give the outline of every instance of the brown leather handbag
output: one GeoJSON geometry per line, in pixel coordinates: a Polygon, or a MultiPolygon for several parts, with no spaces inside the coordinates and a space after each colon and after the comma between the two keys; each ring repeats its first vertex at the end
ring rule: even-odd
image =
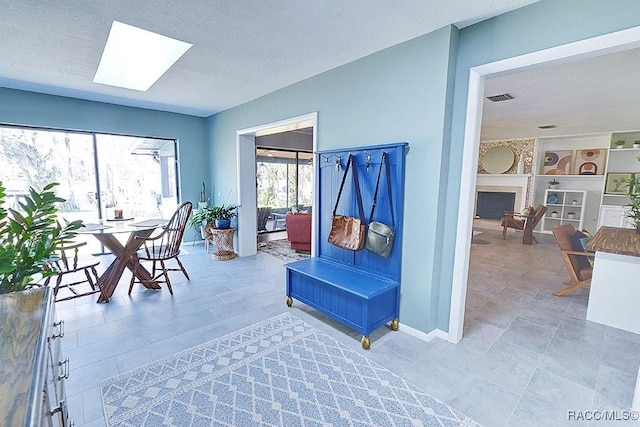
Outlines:
{"type": "Polygon", "coordinates": [[[355,251],[364,248],[366,239],[366,228],[363,205],[360,190],[356,167],[353,165],[352,173],[356,197],[359,213],[359,218],[342,215],[336,213],[344,185],[350,168],[354,162],[353,154],[349,156],[332,215],[332,219],[331,230],[328,239],[329,243],[344,249],[355,251]]]}

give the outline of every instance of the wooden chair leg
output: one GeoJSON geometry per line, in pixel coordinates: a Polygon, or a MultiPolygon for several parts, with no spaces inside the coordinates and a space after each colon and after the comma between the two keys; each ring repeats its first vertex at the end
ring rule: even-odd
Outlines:
{"type": "Polygon", "coordinates": [[[84,271],[86,278],[87,282],[93,291],[97,290],[96,289],[96,284],[92,276],[91,276],[88,268],[85,268],[84,271]]]}
{"type": "Polygon", "coordinates": [[[134,265],[134,270],[132,273],[132,275],[129,287],[128,294],[129,295],[131,295],[132,289],[135,282],[136,277],[138,268],[138,264],[136,263],[135,267],[134,265]]]}
{"type": "Polygon", "coordinates": [[[95,268],[96,267],[91,267],[91,271],[95,279],[95,282],[105,303],[109,303],[109,298],[104,287],[102,282],[95,268]]]}
{"type": "Polygon", "coordinates": [[[589,280],[580,281],[564,289],[554,292],[553,295],[557,296],[561,296],[572,291],[582,287],[590,285],[591,281],[591,279],[587,279],[589,280]]]}
{"type": "Polygon", "coordinates": [[[187,279],[188,280],[190,280],[190,278],[186,271],[186,270],[181,262],[177,256],[176,258],[175,258],[181,270],[187,279]]]}
{"type": "Polygon", "coordinates": [[[173,295],[173,292],[169,277],[168,272],[168,271],[166,268],[164,261],[161,260],[160,262],[165,278],[166,283],[168,288],[171,295],[173,295]]]}
{"type": "Polygon", "coordinates": [[[156,275],[156,260],[152,261],[152,270],[151,275],[152,279],[155,279],[156,275]]]}
{"type": "Polygon", "coordinates": [[[56,282],[55,290],[54,295],[58,296],[57,295],[59,291],[62,286],[62,275],[58,275],[56,282]]]}

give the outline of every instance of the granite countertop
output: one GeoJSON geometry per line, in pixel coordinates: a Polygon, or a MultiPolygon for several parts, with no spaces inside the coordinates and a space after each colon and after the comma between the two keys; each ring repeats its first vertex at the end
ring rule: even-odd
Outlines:
{"type": "Polygon", "coordinates": [[[33,417],[40,414],[40,409],[33,412],[34,404],[39,409],[42,405],[42,390],[45,378],[41,376],[39,366],[45,363],[45,349],[40,347],[44,345],[42,330],[45,326],[45,287],[33,290],[10,293],[0,295],[0,364],[0,425],[7,426],[20,426],[27,425],[27,421],[35,422],[33,417]]]}

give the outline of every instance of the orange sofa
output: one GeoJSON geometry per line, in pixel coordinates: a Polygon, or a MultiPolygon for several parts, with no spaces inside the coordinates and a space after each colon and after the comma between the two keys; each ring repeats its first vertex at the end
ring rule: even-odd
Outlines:
{"type": "Polygon", "coordinates": [[[291,244],[291,248],[297,251],[311,251],[311,233],[312,215],[309,213],[295,212],[287,212],[285,219],[287,233],[287,237],[291,244]]]}

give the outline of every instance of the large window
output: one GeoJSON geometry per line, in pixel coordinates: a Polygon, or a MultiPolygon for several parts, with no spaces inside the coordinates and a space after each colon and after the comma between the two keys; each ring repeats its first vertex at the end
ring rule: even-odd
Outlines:
{"type": "Polygon", "coordinates": [[[284,213],[293,206],[304,208],[310,208],[313,200],[313,168],[312,163],[313,157],[312,153],[258,148],[256,157],[257,161],[257,199],[258,207],[271,207],[273,212],[284,213]]]}
{"type": "Polygon", "coordinates": [[[27,193],[30,186],[40,191],[49,182],[58,182],[57,195],[67,200],[59,208],[60,216],[68,220],[80,219],[86,222],[95,222],[112,218],[114,209],[122,209],[126,217],[169,217],[177,206],[177,192],[175,150],[175,141],[152,138],[145,138],[7,126],[0,126],[0,178],[7,191],[7,202],[16,207],[20,196],[27,193]]]}

